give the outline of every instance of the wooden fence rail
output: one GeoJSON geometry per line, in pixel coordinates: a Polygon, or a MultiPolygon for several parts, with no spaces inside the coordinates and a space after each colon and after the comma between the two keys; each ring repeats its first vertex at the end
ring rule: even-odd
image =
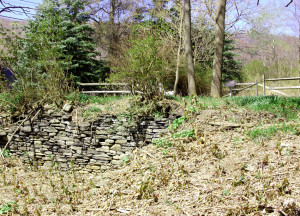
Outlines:
{"type": "Polygon", "coordinates": [[[113,87],[114,89],[112,90],[92,90],[86,91],[88,90],[83,90],[82,93],[89,94],[101,94],[105,95],[110,94],[116,95],[133,94],[140,94],[143,92],[137,91],[132,91],[132,90],[131,86],[127,83],[80,83],[79,85],[83,87],[113,87]],[[123,89],[121,89],[115,90],[119,87],[123,87],[123,89]]]}
{"type": "Polygon", "coordinates": [[[80,86],[128,86],[128,83],[80,83],[80,86]]]}
{"type": "Polygon", "coordinates": [[[300,77],[296,77],[280,78],[273,78],[265,79],[265,75],[263,73],[262,77],[262,81],[258,82],[257,81],[252,83],[235,83],[237,84],[233,87],[240,86],[246,86],[242,88],[237,88],[229,87],[231,88],[230,91],[232,91],[232,94],[229,94],[225,96],[230,96],[233,94],[236,94],[242,91],[249,91],[256,90],[256,94],[258,97],[258,87],[262,87],[263,89],[263,93],[264,97],[266,94],[266,90],[269,90],[282,95],[287,96],[289,95],[285,93],[277,90],[295,89],[299,89],[300,91],[300,77]],[[299,86],[280,86],[270,87],[266,86],[266,82],[288,81],[290,80],[299,80],[299,86]],[[253,89],[253,86],[255,86],[255,89],[253,89]]]}

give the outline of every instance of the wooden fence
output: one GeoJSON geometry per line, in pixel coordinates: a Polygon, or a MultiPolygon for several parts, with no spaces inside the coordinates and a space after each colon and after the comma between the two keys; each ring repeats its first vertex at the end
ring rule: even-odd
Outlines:
{"type": "Polygon", "coordinates": [[[135,94],[137,94],[142,93],[139,91],[133,91],[133,88],[127,83],[80,83],[80,87],[83,88],[87,87],[91,87],[104,88],[100,90],[83,90],[82,93],[88,94],[92,94],[113,95],[135,94]],[[122,87],[122,89],[119,88],[122,87]]]}
{"type": "Polygon", "coordinates": [[[86,89],[86,87],[92,87],[103,88],[100,90],[83,90],[82,93],[89,94],[99,94],[106,95],[110,94],[114,95],[127,94],[131,94],[132,92],[129,87],[131,87],[126,83],[80,83],[80,87],[83,89],[86,89]],[[122,89],[119,88],[122,87],[122,89]]]}
{"type": "Polygon", "coordinates": [[[265,79],[265,75],[262,76],[262,81],[258,82],[259,81],[256,81],[252,83],[236,83],[234,87],[230,87],[231,89],[232,94],[225,95],[227,96],[231,96],[234,94],[236,94],[243,91],[251,91],[255,90],[257,97],[259,93],[258,88],[258,87],[262,87],[263,89],[263,93],[264,97],[266,94],[266,90],[268,90],[285,96],[289,96],[290,95],[278,90],[294,89],[299,89],[300,91],[300,77],[279,78],[275,78],[265,79]],[[290,81],[291,80],[299,80],[299,86],[287,86],[269,87],[265,84],[268,82],[286,81],[290,81]],[[236,88],[239,87],[240,85],[240,88],[236,88]]]}

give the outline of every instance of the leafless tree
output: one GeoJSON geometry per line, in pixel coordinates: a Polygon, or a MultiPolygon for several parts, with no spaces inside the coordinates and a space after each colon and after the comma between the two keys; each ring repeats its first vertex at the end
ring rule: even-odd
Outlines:
{"type": "Polygon", "coordinates": [[[221,80],[222,74],[223,54],[224,47],[225,31],[225,16],[226,4],[226,0],[218,0],[217,5],[217,11],[215,23],[216,33],[215,46],[215,50],[213,64],[213,73],[211,87],[211,96],[216,97],[221,97],[221,80]]]}
{"type": "Polygon", "coordinates": [[[184,17],[185,37],[185,49],[187,62],[188,84],[188,92],[189,96],[192,96],[198,94],[196,93],[195,76],[193,60],[192,52],[191,35],[191,7],[190,0],[184,0],[184,17]]]}
{"type": "MultiPolygon", "coordinates": [[[[293,1],[294,0],[290,0],[290,2],[284,7],[288,7],[293,1]]],[[[260,1],[261,0],[257,0],[257,5],[259,5],[260,1]]]]}
{"type": "Polygon", "coordinates": [[[24,14],[28,14],[29,13],[28,9],[32,9],[34,8],[20,6],[11,4],[10,3],[6,3],[2,0],[0,0],[0,6],[1,4],[2,8],[0,8],[0,14],[4,12],[10,12],[14,13],[16,9],[18,9],[22,10],[24,14]]]}

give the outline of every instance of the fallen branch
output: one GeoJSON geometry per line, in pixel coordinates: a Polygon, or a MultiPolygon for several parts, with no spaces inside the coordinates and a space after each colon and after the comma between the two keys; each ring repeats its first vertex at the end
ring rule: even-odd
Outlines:
{"type": "MultiPolygon", "coordinates": [[[[24,122],[28,120],[33,112],[32,110],[27,116],[18,126],[14,132],[11,136],[10,138],[4,147],[0,152],[2,158],[4,158],[4,157],[3,153],[11,142],[14,136],[20,128],[24,123],[24,122]]],[[[41,110],[42,109],[39,109],[31,120],[32,122],[34,119],[38,114],[41,110]]]]}

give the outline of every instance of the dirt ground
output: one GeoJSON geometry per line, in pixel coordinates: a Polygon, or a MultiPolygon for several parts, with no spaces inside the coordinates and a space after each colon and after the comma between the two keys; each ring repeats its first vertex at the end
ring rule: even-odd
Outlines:
{"type": "Polygon", "coordinates": [[[38,169],[9,158],[1,159],[0,166],[1,175],[0,184],[0,204],[5,205],[9,204],[11,209],[8,214],[17,215],[153,215],[300,215],[300,149],[299,120],[291,122],[276,118],[273,114],[262,112],[252,112],[241,109],[224,107],[219,109],[205,109],[188,117],[190,121],[180,126],[179,131],[194,129],[194,137],[173,138],[172,134],[164,138],[173,144],[167,148],[150,145],[134,151],[131,157],[126,160],[126,165],[120,169],[107,171],[100,174],[81,174],[75,171],[61,172],[54,163],[51,169],[38,169]],[[283,121],[287,125],[296,129],[298,133],[291,134],[278,131],[272,138],[262,137],[251,139],[248,132],[254,129],[265,129],[272,125],[282,125],[283,121]]]}

